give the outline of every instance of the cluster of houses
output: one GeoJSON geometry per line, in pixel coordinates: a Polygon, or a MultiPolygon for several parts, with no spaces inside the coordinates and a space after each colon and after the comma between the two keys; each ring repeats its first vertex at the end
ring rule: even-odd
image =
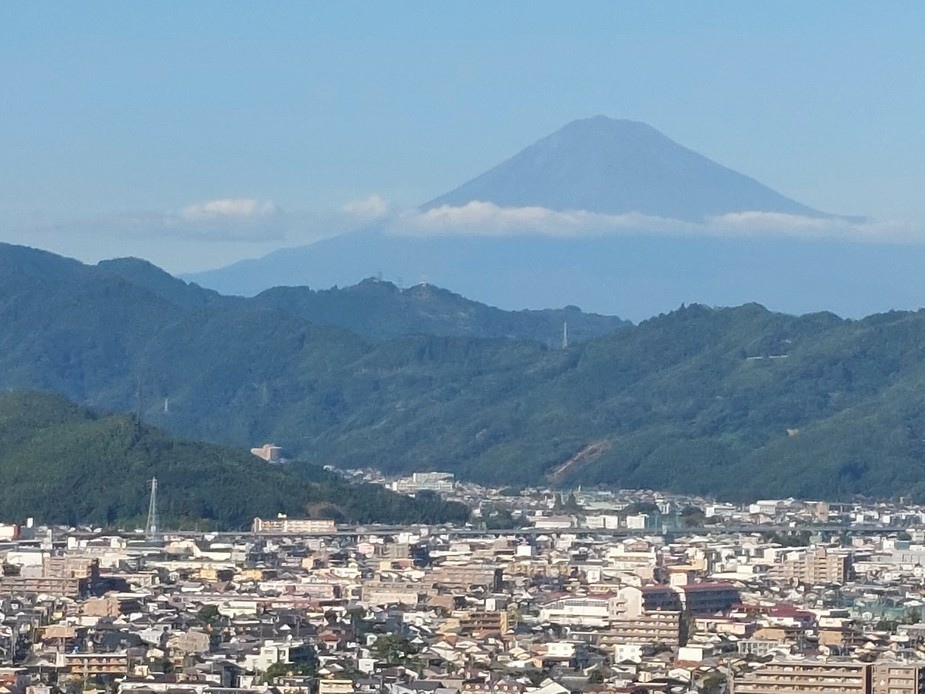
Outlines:
{"type": "MultiPolygon", "coordinates": [[[[168,534],[154,542],[132,534],[41,528],[0,545],[0,694],[46,694],[92,690],[141,694],[209,694],[258,692],[320,694],[565,694],[569,692],[703,692],[707,694],[925,694],[925,533],[911,522],[901,532],[877,519],[835,530],[820,508],[777,501],[758,511],[778,528],[741,529],[719,509],[708,528],[626,528],[620,535],[586,522],[548,529],[535,521],[549,516],[539,507],[525,511],[526,526],[491,530],[484,527],[339,528],[332,523],[279,519],[255,522],[253,532],[232,534],[168,534]],[[793,525],[792,512],[818,525],[793,525]]],[[[576,519],[596,515],[586,499],[582,509],[555,513],[576,519]]]]}

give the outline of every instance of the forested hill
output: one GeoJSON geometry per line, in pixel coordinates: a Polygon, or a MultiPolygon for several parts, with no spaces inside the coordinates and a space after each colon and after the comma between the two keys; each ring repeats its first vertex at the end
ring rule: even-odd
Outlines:
{"type": "Polygon", "coordinates": [[[251,298],[223,296],[214,291],[181,281],[147,262],[132,257],[101,262],[96,268],[83,266],[82,271],[87,276],[113,275],[149,292],[179,308],[186,310],[227,307],[243,310],[267,309],[322,326],[341,328],[377,341],[413,334],[527,340],[548,344],[560,344],[565,324],[571,341],[576,342],[611,333],[629,323],[620,318],[586,313],[573,306],[557,309],[506,311],[471,300],[444,289],[426,283],[402,289],[389,282],[369,278],[353,286],[317,290],[306,287],[276,287],[251,298]]]}
{"type": "Polygon", "coordinates": [[[0,387],[54,389],[78,401],[110,410],[134,411],[141,401],[144,420],[183,435],[248,447],[272,440],[307,461],[346,467],[374,466],[389,471],[444,469],[472,479],[498,483],[605,484],[698,492],[739,499],[784,496],[843,498],[856,494],[925,496],[925,312],[893,312],[851,322],[831,314],[781,315],[753,304],[727,309],[688,306],[562,350],[533,341],[425,335],[373,340],[339,328],[318,326],[293,312],[212,294],[181,308],[169,285],[133,280],[34,251],[14,263],[0,255],[0,387]]]}
{"type": "Polygon", "coordinates": [[[281,512],[299,516],[310,515],[359,522],[425,522],[464,521],[469,513],[464,506],[427,495],[416,499],[395,494],[375,485],[350,483],[317,467],[301,464],[271,465],[244,451],[190,440],[178,440],[155,428],[140,425],[128,415],[103,415],[73,404],[58,395],[31,392],[0,395],[0,518],[5,521],[21,521],[28,516],[47,523],[116,525],[126,523],[143,526],[147,510],[150,478],[159,478],[159,509],[163,527],[175,529],[200,523],[223,529],[238,529],[248,525],[255,516],[273,516],[281,512]]]}
{"type": "Polygon", "coordinates": [[[570,342],[579,342],[613,332],[630,324],[616,317],[585,313],[573,306],[557,309],[506,311],[469,300],[447,290],[426,283],[403,289],[390,283],[374,279],[367,279],[355,286],[316,291],[303,287],[282,287],[266,290],[252,299],[253,303],[308,320],[316,324],[339,327],[376,340],[384,340],[409,334],[527,340],[549,345],[560,344],[566,325],[570,342]]]}

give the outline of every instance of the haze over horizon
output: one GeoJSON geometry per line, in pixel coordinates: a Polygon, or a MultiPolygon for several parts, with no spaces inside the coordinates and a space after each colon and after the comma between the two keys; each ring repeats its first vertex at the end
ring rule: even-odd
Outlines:
{"type": "MultiPolygon", "coordinates": [[[[925,203],[918,194],[925,182],[925,96],[915,88],[922,49],[917,30],[925,14],[918,6],[873,7],[859,3],[749,7],[729,2],[699,8],[679,3],[655,7],[596,3],[580,14],[556,3],[354,7],[287,4],[257,10],[242,3],[175,5],[172,12],[103,2],[82,6],[0,7],[0,87],[7,96],[1,108],[0,240],[31,245],[91,262],[119,256],[141,256],[176,274],[205,270],[359,230],[385,219],[407,221],[425,201],[440,197],[574,120],[600,115],[646,123],[670,139],[813,210],[871,218],[872,226],[825,231],[836,245],[841,234],[898,254],[896,246],[924,249],[925,203]]],[[[805,223],[786,230],[785,240],[817,242],[819,230],[805,223]]],[[[758,228],[758,235],[781,235],[780,222],[758,228]]],[[[716,231],[699,228],[667,231],[683,237],[716,231]]],[[[520,216],[516,234],[536,218],[520,216]]]]}

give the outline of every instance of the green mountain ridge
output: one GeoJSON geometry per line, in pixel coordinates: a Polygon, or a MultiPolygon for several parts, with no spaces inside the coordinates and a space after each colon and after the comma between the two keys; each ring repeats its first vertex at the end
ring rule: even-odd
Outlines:
{"type": "Polygon", "coordinates": [[[617,317],[585,313],[573,305],[560,309],[505,311],[470,300],[447,290],[425,284],[402,289],[389,282],[370,278],[352,286],[318,290],[307,287],[278,287],[267,290],[252,298],[228,296],[177,279],[148,262],[134,257],[100,262],[95,268],[146,290],[182,309],[191,310],[219,306],[236,308],[267,309],[326,327],[345,329],[369,339],[381,341],[411,334],[420,334],[528,340],[557,345],[561,341],[564,325],[568,324],[569,340],[576,342],[610,333],[630,323],[617,317]]]}
{"type": "Polygon", "coordinates": [[[566,324],[570,341],[578,342],[609,333],[626,326],[627,322],[615,317],[584,313],[574,305],[559,309],[506,311],[468,300],[450,291],[424,283],[403,290],[388,282],[368,278],[354,287],[316,291],[303,287],[279,287],[262,292],[252,299],[255,303],[323,325],[345,328],[363,336],[379,341],[410,334],[529,340],[551,345],[560,343],[566,324]]]}
{"type": "Polygon", "coordinates": [[[244,529],[255,516],[314,515],[358,522],[401,522],[465,520],[469,512],[464,506],[425,496],[414,499],[395,494],[375,485],[350,483],[319,468],[302,464],[271,465],[246,452],[217,445],[172,438],[162,430],[142,425],[130,416],[101,414],[72,403],[59,395],[31,392],[0,394],[0,497],[0,516],[7,521],[20,521],[28,516],[47,523],[115,525],[126,524],[143,525],[148,503],[148,481],[156,475],[159,482],[159,510],[163,527],[198,524],[225,529],[244,529]]]}
{"type": "MultiPolygon", "coordinates": [[[[701,493],[742,500],[766,497],[925,496],[925,312],[892,312],[849,321],[828,313],[793,316],[771,312],[756,304],[724,309],[693,305],[561,349],[537,340],[520,340],[500,335],[415,333],[396,336],[392,327],[373,337],[311,322],[286,304],[301,290],[279,290],[259,301],[213,296],[191,307],[169,297],[161,276],[156,283],[129,273],[64,263],[62,273],[36,272],[30,259],[21,273],[0,277],[0,387],[54,389],[78,401],[108,410],[134,411],[141,401],[144,420],[181,435],[246,447],[272,440],[306,462],[398,472],[440,469],[472,480],[500,484],[595,484],[701,493]]],[[[374,304],[357,323],[408,325],[403,306],[374,304]]],[[[353,290],[394,293],[398,290],[370,281],[353,290]]],[[[0,255],[0,269],[18,266],[0,255]]],[[[413,293],[401,300],[420,301],[413,293]]]]}

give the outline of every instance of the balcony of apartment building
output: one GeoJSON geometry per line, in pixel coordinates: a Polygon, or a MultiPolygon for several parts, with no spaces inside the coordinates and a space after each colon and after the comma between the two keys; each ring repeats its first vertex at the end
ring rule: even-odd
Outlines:
{"type": "Polygon", "coordinates": [[[59,654],[60,664],[67,668],[74,674],[89,676],[106,675],[115,676],[129,674],[129,658],[127,653],[123,652],[113,653],[67,653],[59,654]]]}

